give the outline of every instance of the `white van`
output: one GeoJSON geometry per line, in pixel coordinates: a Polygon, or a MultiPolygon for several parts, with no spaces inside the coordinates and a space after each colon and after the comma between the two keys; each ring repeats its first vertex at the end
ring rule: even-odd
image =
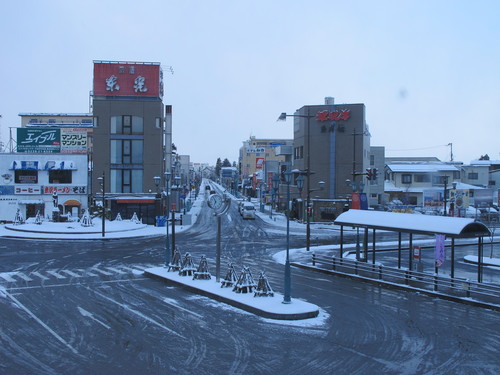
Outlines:
{"type": "Polygon", "coordinates": [[[246,202],[241,205],[241,214],[244,220],[245,219],[255,219],[255,208],[253,204],[249,202],[246,202]]]}

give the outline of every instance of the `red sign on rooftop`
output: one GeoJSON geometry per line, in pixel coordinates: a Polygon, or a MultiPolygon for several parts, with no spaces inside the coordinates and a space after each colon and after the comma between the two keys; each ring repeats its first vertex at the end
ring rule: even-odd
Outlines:
{"type": "Polygon", "coordinates": [[[350,110],[344,109],[339,111],[338,110],[334,111],[331,111],[325,110],[317,113],[317,121],[333,121],[348,120],[350,117],[350,110]]]}
{"type": "Polygon", "coordinates": [[[116,62],[110,62],[94,61],[93,95],[98,96],[125,96],[154,97],[163,98],[163,87],[161,67],[159,63],[116,62]]]}

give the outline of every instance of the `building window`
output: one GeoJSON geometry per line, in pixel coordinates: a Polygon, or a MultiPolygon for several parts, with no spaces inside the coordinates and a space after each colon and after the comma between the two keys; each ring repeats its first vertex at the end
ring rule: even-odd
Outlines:
{"type": "Polygon", "coordinates": [[[297,159],[302,159],[303,157],[303,146],[298,147],[294,148],[294,158],[297,159]]]}
{"type": "Polygon", "coordinates": [[[142,186],[143,170],[119,169],[111,169],[111,193],[138,193],[142,192],[142,186]]]}
{"type": "Polygon", "coordinates": [[[36,170],[15,170],[15,183],[26,184],[37,184],[38,182],[38,171],[36,170]]]}
{"type": "Polygon", "coordinates": [[[374,155],[370,155],[370,166],[374,166],[375,164],[375,157],[374,155]]]}
{"type": "Polygon", "coordinates": [[[453,174],[453,179],[455,180],[459,180],[461,177],[460,171],[454,171],[453,174]]]}
{"type": "Polygon", "coordinates": [[[143,118],[138,116],[132,116],[127,115],[123,116],[111,116],[111,134],[143,134],[143,118]]]}
{"type": "Polygon", "coordinates": [[[402,174],[401,178],[401,182],[404,184],[411,184],[412,182],[412,175],[410,174],[402,174]]]}
{"type": "Polygon", "coordinates": [[[415,182],[418,183],[427,183],[431,181],[430,175],[428,174],[415,174],[414,177],[415,182]]]}
{"type": "Polygon", "coordinates": [[[471,180],[478,180],[478,173],[474,172],[469,172],[468,175],[468,179],[471,180]]]}
{"type": "Polygon", "coordinates": [[[70,170],[49,170],[49,183],[56,184],[68,184],[72,183],[72,171],[70,170]]]}
{"type": "Polygon", "coordinates": [[[111,140],[110,157],[112,164],[143,164],[143,140],[111,140]]]}
{"type": "Polygon", "coordinates": [[[125,67],[123,66],[119,66],[119,73],[125,73],[125,67]]]}
{"type": "Polygon", "coordinates": [[[496,181],[495,180],[491,180],[488,182],[488,186],[495,186],[496,185],[496,181]]]}
{"type": "Polygon", "coordinates": [[[158,129],[162,128],[161,127],[161,119],[160,117],[156,117],[155,120],[155,127],[158,129]]]}

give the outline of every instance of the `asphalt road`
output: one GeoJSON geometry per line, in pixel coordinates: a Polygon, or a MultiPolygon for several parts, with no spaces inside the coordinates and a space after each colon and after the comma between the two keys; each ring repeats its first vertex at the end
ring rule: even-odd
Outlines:
{"type": "MultiPolygon", "coordinates": [[[[325,374],[500,374],[499,340],[500,336],[498,312],[400,291],[383,289],[361,282],[292,269],[292,296],[318,305],[321,309],[320,317],[307,322],[286,322],[267,320],[212,300],[143,276],[141,269],[162,264],[164,257],[164,239],[147,239],[85,242],[81,241],[61,242],[0,239],[0,374],[325,374]]],[[[249,266],[254,273],[265,271],[274,289],[282,293],[283,267],[272,260],[271,255],[285,246],[284,234],[260,221],[242,221],[234,207],[222,220],[222,273],[227,262],[249,266]]],[[[207,255],[214,275],[216,221],[207,208],[190,231],[177,234],[177,242],[182,253],[189,251],[196,257],[207,255]]],[[[292,247],[303,246],[303,236],[291,236],[292,247]]],[[[320,242],[327,242],[327,235],[319,232],[320,242]]]]}

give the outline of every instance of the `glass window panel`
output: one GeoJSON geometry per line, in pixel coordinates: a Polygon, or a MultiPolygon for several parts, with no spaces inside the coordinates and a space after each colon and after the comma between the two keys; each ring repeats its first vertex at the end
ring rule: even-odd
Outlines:
{"type": "Polygon", "coordinates": [[[131,162],[131,141],[129,140],[123,140],[123,164],[130,164],[131,162]]]}
{"type": "Polygon", "coordinates": [[[111,193],[121,193],[122,191],[122,175],[121,170],[111,169],[111,174],[110,179],[111,177],[110,185],[111,193]]]}
{"type": "Polygon", "coordinates": [[[131,177],[131,171],[129,170],[123,170],[122,173],[123,177],[122,192],[125,193],[130,193],[131,191],[130,181],[131,177]]]}
{"type": "Polygon", "coordinates": [[[111,118],[111,134],[121,134],[122,132],[122,117],[120,116],[114,116],[112,117],[111,118]]]}
{"type": "Polygon", "coordinates": [[[143,162],[143,141],[141,140],[136,140],[132,141],[132,163],[137,164],[142,164],[143,162]]]}
{"type": "Polygon", "coordinates": [[[132,119],[132,133],[136,133],[142,134],[143,132],[143,118],[138,116],[133,116],[132,119]]]}
{"type": "Polygon", "coordinates": [[[143,172],[142,170],[132,170],[132,193],[138,193],[142,192],[142,188],[143,172]]]}
{"type": "Polygon", "coordinates": [[[111,140],[111,148],[110,146],[111,152],[111,163],[116,163],[121,164],[122,162],[122,144],[121,140],[111,140]]]}

